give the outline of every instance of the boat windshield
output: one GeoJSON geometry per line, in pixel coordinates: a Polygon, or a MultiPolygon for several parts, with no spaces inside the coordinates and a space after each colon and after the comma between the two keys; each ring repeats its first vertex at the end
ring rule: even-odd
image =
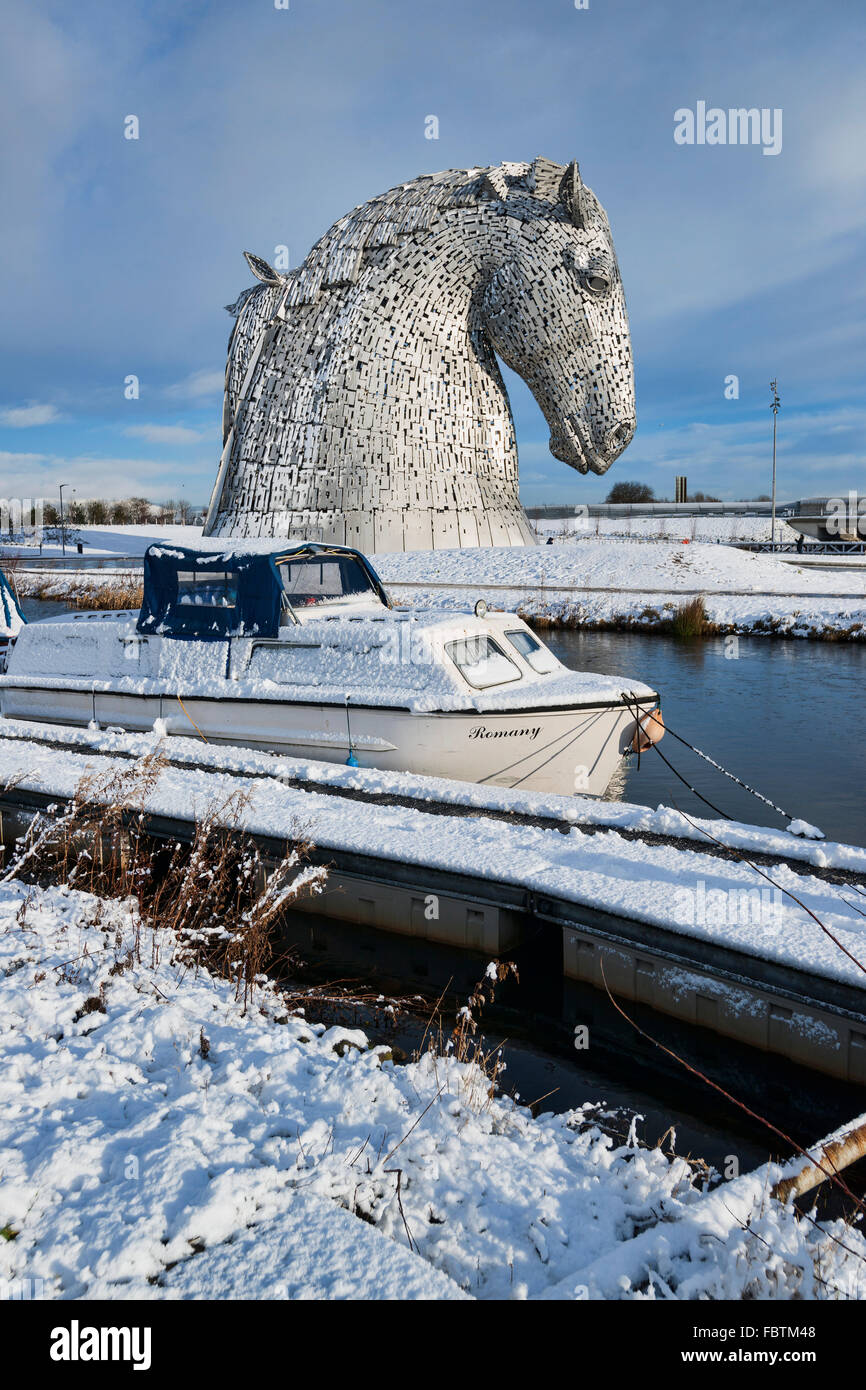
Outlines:
{"type": "Polygon", "coordinates": [[[381,604],[380,596],[373,587],[364,566],[352,555],[326,553],[310,556],[293,557],[279,563],[278,567],[285,596],[294,609],[324,604],[374,603],[381,604]]]}
{"type": "Polygon", "coordinates": [[[446,649],[467,682],[477,688],[481,689],[521,679],[521,671],[493,639],[486,635],[481,634],[446,644],[446,649]]]}
{"type": "Polygon", "coordinates": [[[512,630],[505,633],[509,642],[536,672],[540,674],[548,674],[556,668],[557,662],[552,652],[535,639],[531,633],[523,630],[512,630]]]}

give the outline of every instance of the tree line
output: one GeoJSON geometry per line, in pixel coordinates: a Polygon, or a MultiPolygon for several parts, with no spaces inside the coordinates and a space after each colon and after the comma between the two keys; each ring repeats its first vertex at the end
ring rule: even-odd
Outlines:
{"type": "MultiPolygon", "coordinates": [[[[114,501],[92,499],[80,501],[74,499],[64,505],[63,521],[67,526],[98,525],[191,524],[201,513],[187,499],[169,500],[161,504],[155,504],[143,497],[131,497],[114,501]]],[[[55,526],[60,524],[60,509],[58,503],[45,501],[43,505],[43,521],[45,525],[55,526]]]]}

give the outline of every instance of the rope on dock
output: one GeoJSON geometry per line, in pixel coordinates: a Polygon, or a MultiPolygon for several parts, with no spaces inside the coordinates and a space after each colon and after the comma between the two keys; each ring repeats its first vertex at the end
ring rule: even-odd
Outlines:
{"type": "Polygon", "coordinates": [[[207,744],[208,740],[199,727],[192,718],[179,695],[175,696],[181,709],[200,737],[207,744]]]}

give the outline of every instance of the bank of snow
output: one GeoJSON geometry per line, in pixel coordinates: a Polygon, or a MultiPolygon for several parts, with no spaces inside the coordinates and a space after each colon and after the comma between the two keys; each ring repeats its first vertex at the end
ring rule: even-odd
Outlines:
{"type": "MultiPolygon", "coordinates": [[[[249,833],[293,840],[301,827],[323,852],[347,852],[471,876],[486,893],[492,880],[647,923],[756,957],[862,988],[866,945],[864,915],[842,886],[808,873],[808,864],[863,872],[866,850],[723,821],[687,821],[676,810],[604,805],[584,799],[544,796],[417,777],[355,769],[227,749],[199,749],[204,745],[171,739],[167,749],[184,760],[166,765],[142,794],[141,808],[150,814],[181,819],[219,817],[249,833]],[[747,863],[703,853],[704,831],[733,846],[802,862],[804,873],[785,861],[774,865],[772,908],[754,912],[746,908],[760,881],[747,863]],[[571,822],[586,817],[590,824],[563,834],[553,826],[512,823],[483,816],[485,795],[491,804],[571,822]],[[687,826],[694,838],[694,849],[624,837],[617,830],[646,830],[678,837],[687,826]],[[334,795],[332,788],[344,785],[395,790],[395,805],[334,795]],[[423,803],[455,795],[455,812],[430,814],[423,803]],[[245,802],[236,820],[223,811],[242,788],[245,802]],[[402,805],[400,788],[406,791],[418,787],[417,804],[402,805]],[[483,812],[474,816],[459,813],[468,803],[483,812]],[[701,883],[707,896],[699,902],[694,889],[701,883]],[[810,912],[833,934],[824,933],[810,912]]],[[[73,796],[86,778],[91,800],[112,799],[117,778],[127,776],[134,787],[137,765],[111,751],[161,752],[162,736],[82,732],[63,747],[21,739],[29,726],[2,720],[2,771],[17,789],[48,793],[52,799],[73,796]]]]}
{"type": "Polygon", "coordinates": [[[709,621],[722,631],[800,636],[833,636],[861,640],[866,636],[866,573],[859,571],[821,571],[802,569],[765,555],[716,544],[592,536],[535,547],[415,552],[377,555],[374,562],[385,583],[398,598],[417,604],[472,605],[480,594],[496,607],[519,610],[525,618],[583,627],[631,626],[651,630],[664,624],[678,604],[691,597],[703,596],[709,621]]]}
{"type": "Polygon", "coordinates": [[[581,1110],[537,1119],[511,1100],[489,1097],[483,1076],[469,1065],[429,1058],[401,1068],[361,1035],[287,1015],[278,993],[267,985],[246,1013],[227,982],[182,964],[172,935],[141,927],[133,902],[107,903],[68,888],[36,889],[13,881],[0,886],[0,1277],[13,1292],[22,1279],[45,1298],[335,1298],[716,1297],[863,1296],[866,1243],[852,1230],[808,1227],[766,1197],[770,1169],[726,1186],[724,1202],[698,1191],[684,1160],[605,1138],[581,1110]]]}

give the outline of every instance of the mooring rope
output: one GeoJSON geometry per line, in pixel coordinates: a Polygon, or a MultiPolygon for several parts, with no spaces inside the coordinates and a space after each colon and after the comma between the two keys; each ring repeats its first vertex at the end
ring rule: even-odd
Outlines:
{"type": "MultiPolygon", "coordinates": [[[[697,755],[739,786],[770,807],[790,823],[799,818],[793,816],[740,778],[726,769],[714,759],[691,743],[657,718],[650,712],[645,717],[662,726],[664,730],[697,755]]],[[[654,747],[664,762],[686,786],[706,804],[724,818],[729,818],[704,797],[682,777],[667,759],[655,742],[654,747]]],[[[628,705],[630,700],[634,701],[635,707],[639,714],[635,716],[639,724],[640,707],[636,696],[632,693],[622,692],[622,697],[628,705]]]]}
{"type": "Polygon", "coordinates": [[[208,740],[199,727],[192,718],[179,695],[177,695],[176,698],[183,712],[189,721],[196,730],[202,740],[208,743],[208,740]]]}

